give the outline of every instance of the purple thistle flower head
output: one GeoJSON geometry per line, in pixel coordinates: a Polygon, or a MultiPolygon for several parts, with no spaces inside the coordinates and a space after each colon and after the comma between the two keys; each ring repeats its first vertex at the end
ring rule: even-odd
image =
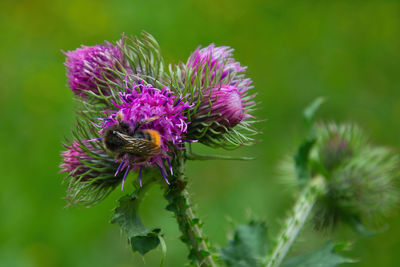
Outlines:
{"type": "MultiPolygon", "coordinates": [[[[152,140],[152,142],[158,143],[159,149],[157,153],[144,156],[139,153],[124,153],[121,155],[114,155],[121,160],[117,173],[121,172],[125,169],[124,180],[126,177],[127,173],[147,166],[160,168],[162,174],[167,181],[164,165],[165,160],[171,170],[170,159],[172,158],[174,149],[184,149],[183,136],[187,130],[187,125],[186,118],[183,114],[189,107],[188,103],[184,102],[182,98],[175,96],[169,88],[158,89],[149,84],[145,85],[141,83],[133,83],[131,87],[127,85],[126,92],[120,92],[121,103],[115,105],[118,111],[106,111],[113,113],[107,118],[99,118],[102,122],[100,133],[103,137],[108,128],[123,124],[126,129],[124,134],[139,139],[145,139],[143,132],[147,130],[151,130],[156,140],[152,140]]],[[[136,148],[139,144],[132,145],[136,148]]]]}
{"type": "MultiPolygon", "coordinates": [[[[233,49],[226,46],[218,47],[212,44],[202,49],[197,49],[189,58],[186,67],[193,70],[193,74],[191,77],[192,86],[197,87],[201,87],[193,91],[193,97],[199,104],[192,107],[190,111],[191,117],[191,123],[188,130],[188,138],[198,140],[203,143],[218,146],[226,146],[220,139],[225,139],[228,143],[235,139],[232,145],[235,146],[245,143],[244,139],[238,136],[231,138],[225,138],[221,135],[231,132],[233,127],[243,123],[249,119],[254,118],[250,113],[255,105],[253,99],[256,95],[249,95],[248,91],[252,88],[252,81],[244,76],[246,68],[241,66],[239,62],[235,61],[232,56],[233,49]],[[194,81],[198,80],[197,75],[202,75],[200,83],[194,81]]],[[[240,128],[253,132],[249,127],[249,123],[240,128]]]]}
{"type": "MultiPolygon", "coordinates": [[[[99,81],[104,81],[104,76],[112,80],[115,75],[105,68],[115,69],[117,62],[122,62],[122,53],[119,47],[111,44],[107,42],[105,45],[83,46],[73,51],[69,51],[65,53],[67,57],[65,64],[67,68],[67,74],[69,87],[71,88],[75,95],[84,96],[85,91],[91,91],[98,94],[98,86],[101,85],[99,81]]],[[[109,94],[106,90],[103,94],[107,95],[109,94]]]]}
{"type": "MultiPolygon", "coordinates": [[[[211,44],[203,49],[197,48],[189,58],[187,63],[187,67],[191,68],[197,72],[199,68],[204,69],[203,74],[205,76],[205,68],[207,67],[211,70],[213,70],[211,79],[213,79],[218,72],[223,71],[219,79],[225,79],[228,75],[232,75],[236,73],[244,72],[246,69],[246,67],[242,67],[239,62],[235,61],[232,56],[233,49],[227,46],[216,47],[214,44],[211,44]]],[[[203,82],[206,77],[203,77],[203,82]]]]}

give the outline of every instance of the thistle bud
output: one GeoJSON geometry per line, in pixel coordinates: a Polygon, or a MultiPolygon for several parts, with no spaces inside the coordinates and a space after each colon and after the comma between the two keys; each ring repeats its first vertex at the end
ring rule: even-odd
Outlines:
{"type": "Polygon", "coordinates": [[[191,123],[188,128],[188,138],[198,140],[203,143],[211,146],[232,147],[252,142],[252,138],[248,136],[249,133],[254,132],[251,126],[253,116],[250,114],[255,104],[253,99],[255,95],[248,95],[248,90],[252,88],[250,79],[243,78],[246,67],[242,67],[239,62],[235,61],[232,57],[232,49],[228,47],[216,47],[212,44],[207,47],[202,49],[197,49],[189,58],[187,64],[187,68],[191,69],[193,73],[191,83],[200,88],[194,94],[194,98],[197,103],[192,106],[189,112],[191,123]],[[235,126],[242,131],[241,133],[233,129],[235,126]]]}
{"type": "Polygon", "coordinates": [[[315,218],[316,228],[324,228],[333,226],[342,221],[353,224],[366,224],[373,223],[390,212],[398,204],[399,192],[395,185],[396,181],[399,177],[399,157],[386,148],[371,145],[363,133],[357,126],[349,124],[342,125],[328,124],[321,124],[316,126],[317,143],[313,154],[315,165],[312,172],[322,174],[326,180],[326,192],[317,203],[315,218]]]}
{"type": "Polygon", "coordinates": [[[106,82],[105,79],[115,80],[115,75],[108,69],[115,69],[119,63],[116,62],[122,62],[122,53],[119,47],[111,44],[107,42],[105,45],[83,46],[73,51],[69,51],[65,53],[67,57],[65,64],[67,71],[68,82],[69,86],[75,95],[84,96],[86,91],[90,91],[99,94],[99,87],[103,86],[102,94],[109,95],[109,91],[104,86],[106,82]]]}
{"type": "Polygon", "coordinates": [[[245,112],[248,110],[245,108],[252,103],[243,103],[243,99],[237,87],[231,86],[224,86],[219,88],[214,88],[208,92],[206,92],[196,112],[192,118],[192,124],[189,128],[189,136],[194,136],[199,135],[204,127],[209,127],[215,135],[226,133],[232,128],[251,116],[245,112]]]}
{"type": "Polygon", "coordinates": [[[93,143],[87,141],[79,142],[75,141],[69,145],[65,145],[66,149],[61,155],[64,161],[60,164],[61,172],[67,173],[68,186],[66,199],[70,203],[67,205],[76,204],[81,204],[87,206],[93,205],[99,202],[107,196],[122,180],[122,174],[115,175],[115,169],[119,166],[115,163],[113,158],[109,157],[101,147],[98,147],[93,143]]]}

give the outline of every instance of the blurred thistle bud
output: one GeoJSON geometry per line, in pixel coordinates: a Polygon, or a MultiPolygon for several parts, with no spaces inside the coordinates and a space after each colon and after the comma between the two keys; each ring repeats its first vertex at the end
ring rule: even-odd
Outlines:
{"type": "Polygon", "coordinates": [[[101,94],[108,95],[110,94],[109,90],[106,85],[108,80],[112,81],[117,79],[116,74],[111,70],[117,70],[122,64],[123,54],[119,46],[115,46],[108,42],[104,45],[84,46],[73,51],[69,51],[65,53],[66,57],[65,65],[67,69],[68,83],[74,94],[82,97],[89,92],[92,92],[96,94],[100,94],[99,90],[101,90],[101,94]]]}
{"type": "Polygon", "coordinates": [[[315,163],[311,166],[313,175],[322,175],[326,180],[326,191],[317,202],[315,217],[315,228],[326,228],[334,226],[341,221],[349,223],[356,227],[367,224],[377,222],[399,204],[399,189],[395,186],[399,176],[399,157],[386,148],[371,145],[361,130],[357,126],[350,124],[337,125],[333,124],[317,124],[315,128],[316,144],[311,154],[311,160],[315,163]]]}
{"type": "Polygon", "coordinates": [[[339,166],[344,163],[354,155],[358,154],[360,150],[368,144],[368,141],[365,135],[357,125],[351,124],[345,124],[339,125],[332,123],[327,124],[321,123],[317,123],[314,128],[316,137],[316,144],[312,153],[312,157],[316,158],[316,162],[320,162],[320,167],[326,172],[330,172],[339,166]]]}
{"type": "Polygon", "coordinates": [[[77,204],[88,206],[96,204],[109,195],[113,190],[122,180],[122,175],[115,175],[115,171],[118,166],[112,157],[108,156],[101,147],[93,142],[85,141],[81,142],[75,141],[68,145],[65,145],[66,150],[61,155],[63,159],[62,163],[60,164],[61,172],[67,173],[68,186],[66,199],[69,202],[68,205],[77,204]]]}
{"type": "Polygon", "coordinates": [[[252,81],[244,77],[245,67],[242,66],[232,58],[232,49],[228,47],[216,47],[212,44],[202,49],[198,49],[190,56],[186,66],[187,72],[191,73],[191,78],[185,80],[191,81],[191,86],[198,89],[192,90],[193,105],[189,111],[189,115],[191,123],[188,127],[187,139],[197,140],[209,146],[232,148],[242,145],[250,144],[254,141],[249,135],[257,133],[252,126],[254,117],[250,114],[253,110],[255,106],[253,99],[256,95],[249,95],[248,90],[252,88],[252,81]]]}

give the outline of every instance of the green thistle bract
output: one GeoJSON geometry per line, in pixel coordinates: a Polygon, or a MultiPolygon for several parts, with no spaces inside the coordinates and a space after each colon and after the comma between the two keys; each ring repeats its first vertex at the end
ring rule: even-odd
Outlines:
{"type": "Polygon", "coordinates": [[[63,161],[60,166],[62,170],[60,171],[67,173],[68,186],[66,199],[68,200],[69,204],[80,204],[86,206],[90,206],[96,204],[108,196],[122,180],[122,174],[115,175],[115,169],[119,166],[115,162],[113,158],[108,156],[100,146],[95,142],[90,142],[86,141],[80,142],[76,141],[64,146],[68,149],[62,153],[63,161]]]}

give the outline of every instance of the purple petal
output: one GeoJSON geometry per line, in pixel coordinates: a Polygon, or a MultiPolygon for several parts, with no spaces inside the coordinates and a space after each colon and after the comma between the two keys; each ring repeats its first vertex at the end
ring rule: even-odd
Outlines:
{"type": "Polygon", "coordinates": [[[125,172],[122,183],[121,190],[122,192],[124,185],[125,181],[130,168],[130,166],[128,166],[125,172]]]}

